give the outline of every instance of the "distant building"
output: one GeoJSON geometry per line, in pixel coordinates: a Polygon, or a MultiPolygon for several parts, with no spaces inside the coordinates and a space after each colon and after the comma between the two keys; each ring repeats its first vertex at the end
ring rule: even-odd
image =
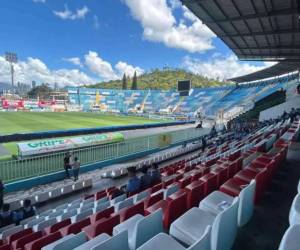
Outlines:
{"type": "Polygon", "coordinates": [[[36,82],[34,81],[32,81],[32,88],[35,88],[36,86],[36,82]]]}

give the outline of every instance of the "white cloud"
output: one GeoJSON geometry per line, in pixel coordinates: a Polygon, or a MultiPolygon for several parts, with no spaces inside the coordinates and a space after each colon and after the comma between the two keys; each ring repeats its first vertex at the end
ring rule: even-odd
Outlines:
{"type": "Polygon", "coordinates": [[[54,14],[60,18],[64,20],[68,20],[66,19],[72,20],[81,19],[85,19],[85,17],[89,11],[89,9],[87,6],[83,6],[81,9],[78,9],[75,11],[74,12],[70,10],[69,9],[67,5],[65,5],[65,10],[63,11],[53,11],[54,14]]]}
{"type": "Polygon", "coordinates": [[[145,72],[142,68],[133,66],[125,62],[121,61],[120,61],[113,67],[111,64],[100,57],[97,52],[92,51],[88,51],[90,52],[84,56],[85,58],[85,64],[88,68],[89,70],[95,74],[101,79],[105,81],[120,79],[123,75],[124,73],[127,75],[132,77],[135,71],[136,71],[138,76],[145,72]]]}
{"type": "Polygon", "coordinates": [[[83,67],[83,63],[82,65],[81,61],[79,57],[74,57],[70,58],[63,58],[64,61],[68,62],[80,67],[83,67]]]}
{"type": "Polygon", "coordinates": [[[215,36],[211,30],[198,19],[186,8],[181,5],[182,18],[178,21],[172,13],[173,8],[178,8],[178,1],[171,0],[168,5],[167,0],[123,0],[129,8],[133,17],[140,22],[143,28],[143,37],[147,40],[157,42],[161,42],[169,47],[181,49],[194,53],[195,52],[203,52],[213,48],[212,41],[215,36]]]}
{"type": "Polygon", "coordinates": [[[105,61],[100,57],[99,57],[97,52],[92,51],[88,51],[90,52],[84,56],[85,58],[85,63],[91,72],[95,73],[99,77],[104,80],[114,80],[118,78],[113,69],[111,64],[109,62],[105,61]]]}
{"type": "Polygon", "coordinates": [[[216,53],[210,60],[202,61],[204,60],[194,59],[190,57],[185,57],[182,64],[183,67],[195,73],[205,76],[209,78],[217,79],[218,78],[223,80],[235,77],[244,75],[258,71],[275,64],[275,62],[270,63],[266,63],[262,66],[257,66],[249,64],[251,63],[243,62],[239,61],[235,55],[231,55],[226,57],[222,57],[216,53]]]}
{"type": "Polygon", "coordinates": [[[33,0],[33,2],[38,3],[45,3],[47,1],[45,0],[33,0]]]}
{"type": "Polygon", "coordinates": [[[133,77],[134,73],[135,71],[137,75],[138,76],[144,73],[144,71],[143,69],[139,67],[135,67],[126,63],[126,62],[119,61],[115,66],[115,68],[119,77],[123,76],[124,72],[127,76],[132,77],[133,77]]]}
{"type": "MultiPolygon", "coordinates": [[[[97,81],[77,69],[66,69],[50,70],[46,65],[46,64],[39,59],[29,57],[26,61],[22,61],[18,62],[15,66],[15,80],[24,83],[30,84],[33,80],[39,83],[47,83],[52,84],[57,83],[61,86],[68,85],[72,85],[91,84],[97,81]]],[[[0,82],[10,82],[10,67],[9,63],[5,61],[5,58],[0,56],[0,82]]]]}

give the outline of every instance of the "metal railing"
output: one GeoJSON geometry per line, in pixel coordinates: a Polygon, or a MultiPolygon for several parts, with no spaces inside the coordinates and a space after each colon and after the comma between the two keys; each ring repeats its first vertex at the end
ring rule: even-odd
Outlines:
{"type": "MultiPolygon", "coordinates": [[[[84,165],[101,162],[108,160],[111,160],[141,152],[160,148],[161,133],[149,136],[128,139],[123,142],[97,146],[74,150],[72,151],[73,155],[78,157],[82,166],[84,165]]],[[[63,169],[63,159],[65,155],[65,152],[60,152],[23,159],[6,161],[0,162],[0,174],[2,181],[9,182],[32,177],[39,176],[60,171],[63,169]]],[[[206,131],[192,128],[182,130],[164,133],[164,135],[168,135],[170,140],[168,143],[173,144],[186,141],[203,135],[206,131]]]]}

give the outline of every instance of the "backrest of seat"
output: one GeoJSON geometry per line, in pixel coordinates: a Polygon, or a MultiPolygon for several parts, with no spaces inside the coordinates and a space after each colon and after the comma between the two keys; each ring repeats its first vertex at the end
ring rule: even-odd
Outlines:
{"type": "Polygon", "coordinates": [[[32,242],[26,244],[25,246],[26,250],[38,250],[47,245],[50,244],[55,241],[60,239],[61,238],[61,234],[59,232],[55,232],[55,233],[44,236],[32,242]]]}
{"type": "Polygon", "coordinates": [[[111,217],[104,220],[101,220],[93,226],[95,226],[95,236],[100,235],[98,234],[106,233],[110,235],[112,235],[113,228],[120,223],[120,217],[119,215],[115,215],[111,217]]]}
{"type": "Polygon", "coordinates": [[[54,212],[53,212],[47,216],[50,218],[52,218],[62,215],[64,212],[64,210],[58,210],[54,212]]]}
{"type": "Polygon", "coordinates": [[[143,190],[145,191],[139,193],[134,196],[134,202],[136,203],[146,198],[150,195],[150,191],[148,188],[147,190],[143,190]]]}
{"type": "Polygon", "coordinates": [[[71,224],[71,219],[69,218],[64,220],[63,220],[49,227],[49,233],[53,233],[64,227],[65,227],[71,224]]]}
{"type": "Polygon", "coordinates": [[[126,199],[127,198],[126,194],[125,194],[118,196],[115,198],[111,200],[111,205],[113,205],[117,203],[126,199]]]}
{"type": "Polygon", "coordinates": [[[18,225],[18,226],[13,227],[5,230],[5,231],[2,232],[2,240],[6,240],[7,237],[14,234],[19,232],[22,231],[24,230],[22,229],[24,229],[22,225],[18,225]]]}
{"type": "Polygon", "coordinates": [[[58,250],[62,250],[73,249],[76,247],[80,246],[80,245],[85,243],[87,239],[85,233],[83,232],[81,232],[77,234],[67,238],[64,241],[64,238],[61,239],[59,243],[55,244],[55,242],[54,243],[55,245],[53,247],[49,248],[47,246],[41,250],[51,250],[49,249],[58,250]]]}
{"type": "Polygon", "coordinates": [[[100,220],[100,219],[109,217],[113,212],[114,214],[114,207],[110,207],[106,209],[99,212],[95,215],[95,221],[100,220]]]}
{"type": "Polygon", "coordinates": [[[27,235],[31,234],[34,231],[30,228],[26,229],[25,229],[10,235],[7,237],[7,241],[9,244],[14,241],[27,235]]]}
{"type": "Polygon", "coordinates": [[[133,242],[134,240],[134,249],[136,249],[150,239],[159,233],[163,232],[162,215],[163,217],[162,209],[160,209],[138,221],[134,229],[133,238],[134,236],[133,242]]]}
{"type": "Polygon", "coordinates": [[[212,226],[211,237],[211,250],[226,249],[231,249],[235,239],[237,232],[237,219],[238,209],[239,199],[240,198],[236,197],[233,202],[231,206],[220,213],[217,216],[214,221],[212,226]]]}
{"type": "Polygon", "coordinates": [[[122,222],[131,217],[137,214],[145,215],[144,214],[144,206],[143,202],[140,202],[130,207],[122,209],[119,211],[120,217],[121,222],[122,222]]]}
{"type": "Polygon", "coordinates": [[[110,201],[109,200],[107,201],[102,203],[98,203],[96,206],[96,212],[99,212],[104,210],[110,207],[111,205],[110,201]]]}
{"type": "Polygon", "coordinates": [[[104,233],[103,233],[92,239],[79,246],[73,249],[76,250],[85,250],[90,249],[95,246],[98,245],[103,242],[111,238],[110,237],[108,234],[104,233]]]}
{"type": "Polygon", "coordinates": [[[68,227],[68,235],[69,233],[73,233],[75,234],[80,232],[83,227],[90,225],[90,218],[86,218],[82,220],[72,224],[66,227],[68,227]]]}
{"type": "Polygon", "coordinates": [[[75,216],[75,221],[77,222],[93,214],[93,209],[88,209],[86,210],[81,212],[75,216]]]}
{"type": "Polygon", "coordinates": [[[256,182],[256,187],[255,202],[258,202],[261,198],[263,194],[265,187],[267,183],[267,179],[266,181],[267,175],[267,168],[265,168],[259,172],[256,176],[255,178],[256,182]]]}
{"type": "Polygon", "coordinates": [[[171,195],[179,190],[179,185],[176,183],[173,184],[166,188],[165,192],[164,193],[164,199],[165,199],[171,195]]]}
{"type": "Polygon", "coordinates": [[[173,200],[169,201],[168,209],[165,215],[165,217],[164,219],[166,224],[164,225],[168,227],[169,227],[172,222],[184,213],[187,209],[187,195],[184,191],[184,193],[180,194],[180,196],[173,200]]]}
{"type": "Polygon", "coordinates": [[[88,210],[89,209],[94,208],[94,202],[88,202],[90,203],[85,203],[80,209],[80,211],[88,210]]]}
{"type": "Polygon", "coordinates": [[[115,204],[114,208],[115,206],[115,212],[118,212],[119,210],[133,205],[133,197],[132,197],[125,199],[126,200],[120,202],[116,204],[115,204]]]}
{"type": "Polygon", "coordinates": [[[282,239],[281,240],[278,250],[290,250],[299,249],[300,241],[299,234],[300,236],[300,224],[296,224],[289,227],[284,234],[282,239]]]}
{"type": "Polygon", "coordinates": [[[104,203],[110,200],[107,198],[109,197],[105,196],[101,198],[100,198],[97,200],[96,201],[97,206],[99,204],[104,203]]]}
{"type": "Polygon", "coordinates": [[[56,218],[51,218],[42,222],[37,225],[37,231],[40,231],[45,229],[45,228],[55,224],[56,222],[57,224],[57,222],[56,218]]]}
{"type": "Polygon", "coordinates": [[[95,196],[96,200],[97,200],[107,197],[107,194],[105,190],[104,190],[97,192],[95,196]]]}
{"type": "Polygon", "coordinates": [[[157,202],[163,199],[163,195],[164,195],[162,191],[156,194],[152,195],[146,199],[144,203],[145,203],[145,208],[147,208],[151,206],[157,202]]]}
{"type": "Polygon", "coordinates": [[[198,240],[192,245],[188,248],[186,249],[189,250],[209,250],[211,249],[210,245],[211,233],[211,226],[208,226],[205,231],[202,237],[198,240]]]}
{"type": "Polygon", "coordinates": [[[72,217],[77,215],[77,209],[73,209],[68,211],[67,212],[62,214],[61,216],[61,220],[64,220],[72,217]]]}
{"type": "Polygon", "coordinates": [[[38,224],[45,220],[45,217],[40,217],[29,221],[27,224],[27,228],[33,227],[33,226],[38,224]]]}
{"type": "Polygon", "coordinates": [[[254,202],[256,185],[256,181],[254,180],[252,180],[248,186],[247,186],[243,189],[242,190],[239,195],[240,201],[239,199],[238,216],[238,222],[239,226],[242,226],[246,224],[251,218],[253,213],[254,207],[254,202]]]}
{"type": "Polygon", "coordinates": [[[103,242],[99,244],[92,248],[90,249],[93,250],[118,250],[120,249],[125,250],[129,250],[128,241],[128,234],[127,230],[118,234],[103,242]]]}
{"type": "MultiPolygon", "coordinates": [[[[0,234],[3,232],[16,226],[15,224],[11,224],[0,228],[0,234]]],[[[23,225],[25,224],[19,223],[22,225],[23,225]]],[[[33,219],[32,216],[31,219],[33,219]]],[[[21,223],[22,221],[23,221],[22,219],[21,223]]]]}
{"type": "Polygon", "coordinates": [[[14,249],[19,249],[19,248],[23,249],[23,248],[26,244],[34,241],[42,237],[43,235],[42,231],[38,231],[38,232],[33,233],[25,236],[12,242],[12,245],[14,249]]]}

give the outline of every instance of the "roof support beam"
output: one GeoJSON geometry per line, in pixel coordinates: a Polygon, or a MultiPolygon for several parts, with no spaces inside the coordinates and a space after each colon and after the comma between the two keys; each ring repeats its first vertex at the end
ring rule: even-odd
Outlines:
{"type": "Polygon", "coordinates": [[[286,30],[275,30],[260,32],[253,32],[237,34],[236,33],[234,34],[219,35],[220,37],[227,38],[242,37],[247,36],[251,36],[268,35],[273,35],[290,34],[300,34],[300,30],[298,29],[288,29],[286,30]]]}

